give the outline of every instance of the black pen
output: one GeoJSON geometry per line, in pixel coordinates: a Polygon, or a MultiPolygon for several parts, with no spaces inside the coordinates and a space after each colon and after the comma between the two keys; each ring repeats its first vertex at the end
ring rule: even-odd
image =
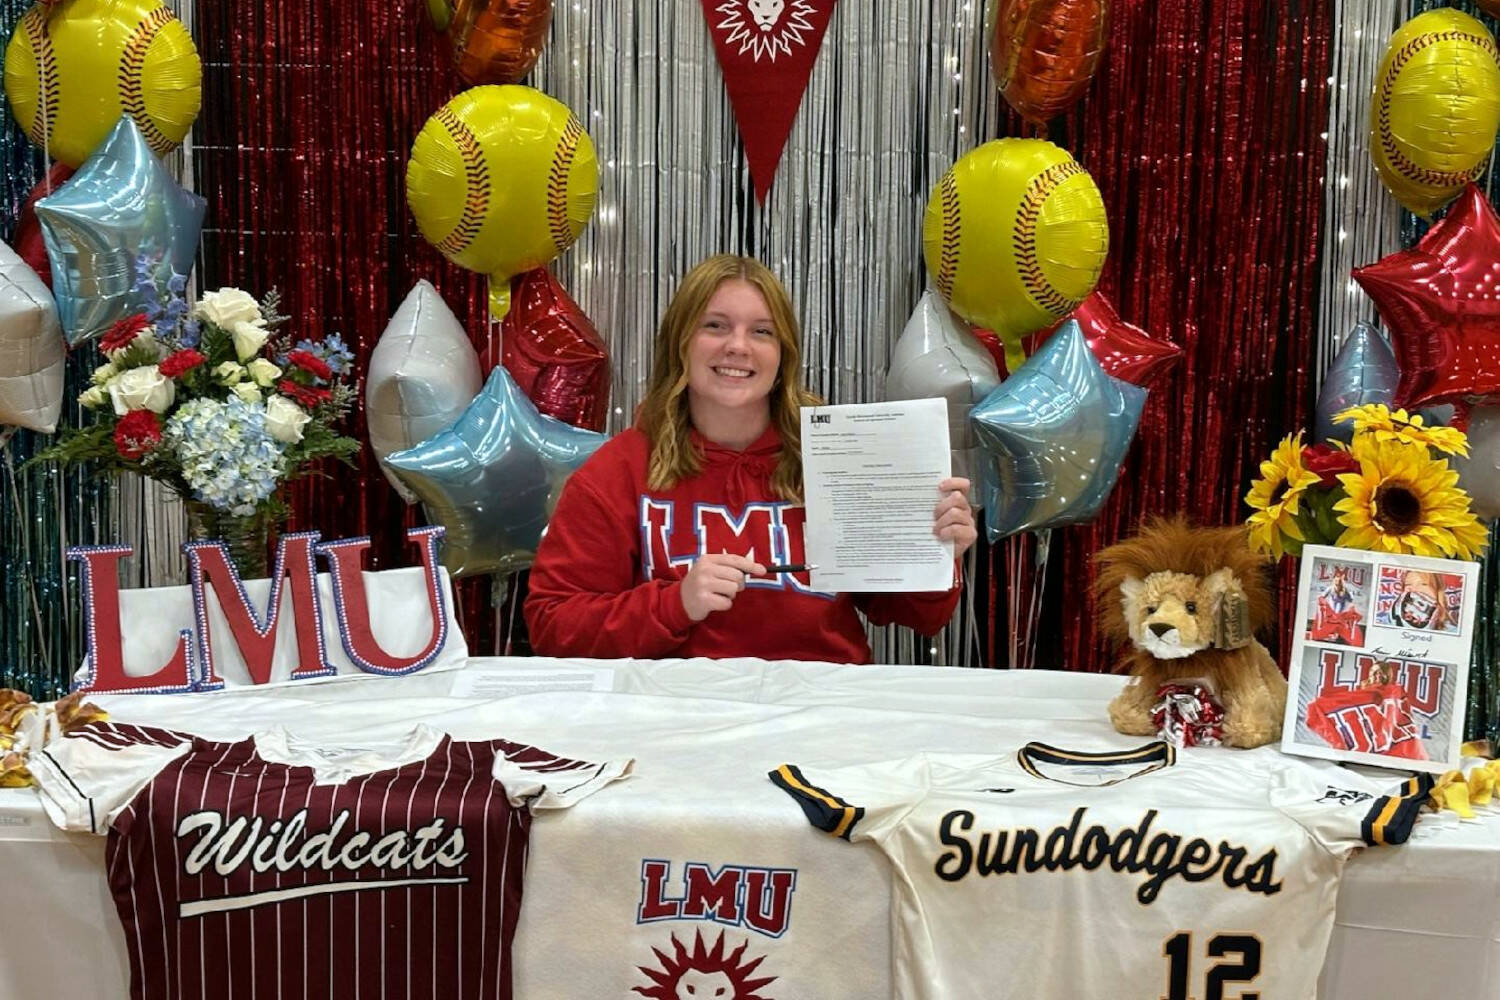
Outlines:
{"type": "Polygon", "coordinates": [[[813,570],[819,568],[815,565],[793,564],[779,564],[767,566],[765,571],[766,575],[785,573],[798,573],[813,570]]]}

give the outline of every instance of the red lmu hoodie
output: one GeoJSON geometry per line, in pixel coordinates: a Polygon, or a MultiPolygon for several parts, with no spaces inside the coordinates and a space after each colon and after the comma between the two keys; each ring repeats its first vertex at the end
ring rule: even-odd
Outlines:
{"type": "Polygon", "coordinates": [[[703,457],[701,473],[661,492],[646,487],[650,443],[643,433],[632,427],[606,443],[567,481],[536,555],[525,612],[532,648],[541,655],[596,657],[753,657],[865,663],[871,656],[857,609],[878,625],[897,623],[930,635],[950,621],[960,590],[917,594],[830,594],[813,591],[807,572],[752,579],[729,608],[693,623],[682,606],[681,583],[695,557],[710,552],[744,553],[764,565],[804,563],[804,508],[775,498],[769,483],[780,451],[780,438],[773,427],[742,452],[716,445],[693,433],[703,457]]]}

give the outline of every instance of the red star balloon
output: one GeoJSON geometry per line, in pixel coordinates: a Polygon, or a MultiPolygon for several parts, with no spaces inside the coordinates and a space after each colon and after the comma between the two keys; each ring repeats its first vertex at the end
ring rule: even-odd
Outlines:
{"type": "Polygon", "coordinates": [[[48,287],[52,287],[51,268],[40,226],[34,208],[36,201],[46,196],[73,175],[74,169],[59,160],[53,164],[46,177],[36,184],[27,196],[19,213],[12,245],[17,253],[48,287]]]}
{"type": "Polygon", "coordinates": [[[1395,401],[1408,408],[1500,395],[1500,221],[1478,188],[1470,184],[1446,214],[1415,246],[1352,272],[1355,279],[1375,303],[1391,334],[1401,373],[1395,401]]]}
{"type": "MultiPolygon", "coordinates": [[[[1072,313],[1055,325],[1025,338],[1023,344],[1028,358],[1069,319],[1079,323],[1091,351],[1108,375],[1146,388],[1181,358],[1182,348],[1170,340],[1154,338],[1143,329],[1123,320],[1106,296],[1096,290],[1072,313]]],[[[991,333],[991,353],[1003,350],[991,333]]],[[[1002,353],[996,358],[1002,372],[1006,370],[1002,353]]],[[[976,331],[982,342],[989,346],[983,335],[986,331],[976,331]]]]}
{"type": "MultiPolygon", "coordinates": [[[[518,275],[511,283],[511,309],[503,319],[500,335],[501,362],[541,413],[581,428],[603,431],[607,418],[610,375],[607,347],[586,315],[545,267],[518,275]]],[[[488,350],[482,360],[485,371],[492,371],[496,362],[488,350]]]]}

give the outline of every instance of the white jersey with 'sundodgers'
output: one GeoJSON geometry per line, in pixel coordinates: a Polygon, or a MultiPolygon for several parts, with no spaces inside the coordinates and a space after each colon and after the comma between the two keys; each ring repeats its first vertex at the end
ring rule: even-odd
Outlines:
{"type": "Polygon", "coordinates": [[[1073,1000],[1297,1000],[1313,997],[1332,927],[1338,883],[1346,858],[1361,845],[1404,842],[1432,780],[1414,776],[1388,795],[1360,775],[1329,770],[1277,755],[1223,750],[1178,751],[1159,741],[1123,752],[1083,753],[1031,743],[1006,756],[925,754],[885,763],[832,769],[783,765],[769,777],[797,800],[814,826],[846,840],[875,842],[894,866],[893,929],[897,996],[930,1000],[1069,998],[1073,1000]]]}

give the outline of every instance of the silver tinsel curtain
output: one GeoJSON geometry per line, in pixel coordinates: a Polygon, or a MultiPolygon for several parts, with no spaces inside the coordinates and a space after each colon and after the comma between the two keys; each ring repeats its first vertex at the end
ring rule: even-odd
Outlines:
{"type": "MultiPolygon", "coordinates": [[[[698,0],[651,3],[561,0],[555,5],[550,43],[530,82],[579,114],[602,157],[597,215],[576,246],[554,268],[609,341],[614,365],[612,432],[626,426],[645,388],[655,328],[679,277],[704,256],[727,251],[759,257],[782,279],[801,314],[808,387],[835,403],[882,399],[889,353],[924,288],[920,225],[928,194],[958,155],[999,134],[1000,100],[990,78],[983,42],[983,4],[975,0],[878,4],[847,0],[837,4],[767,203],[757,204],[740,153],[739,137],[698,0]]],[[[978,638],[969,609],[932,643],[895,628],[871,636],[877,662],[976,663],[978,638]]]]}

